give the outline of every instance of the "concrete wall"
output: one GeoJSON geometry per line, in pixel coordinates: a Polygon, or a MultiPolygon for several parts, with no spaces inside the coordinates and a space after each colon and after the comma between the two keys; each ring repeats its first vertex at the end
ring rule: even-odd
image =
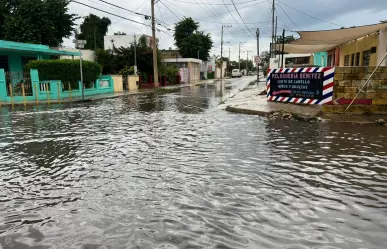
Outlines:
{"type": "MultiPolygon", "coordinates": [[[[373,71],[376,67],[337,67],[335,71],[334,82],[334,92],[333,99],[334,105],[328,106],[324,106],[323,110],[327,112],[335,112],[339,113],[345,110],[350,101],[354,98],[373,71]],[[339,103],[344,100],[348,103],[339,103]]],[[[366,113],[387,113],[387,67],[379,67],[370,82],[359,95],[357,99],[362,102],[354,103],[350,110],[351,112],[366,113]]]]}
{"type": "Polygon", "coordinates": [[[137,75],[131,75],[129,76],[128,77],[128,88],[130,92],[134,92],[138,91],[138,87],[137,83],[139,80],[139,76],[137,75]]]}
{"type": "Polygon", "coordinates": [[[122,75],[112,75],[114,90],[115,93],[119,93],[123,92],[123,80],[122,75]]]}
{"type": "MultiPolygon", "coordinates": [[[[13,72],[23,72],[22,57],[28,57],[32,59],[38,59],[38,55],[37,53],[25,52],[10,52],[0,51],[0,55],[3,55],[8,57],[8,71],[13,72]]],[[[50,56],[46,55],[41,55],[41,59],[50,59],[50,56]]]]}

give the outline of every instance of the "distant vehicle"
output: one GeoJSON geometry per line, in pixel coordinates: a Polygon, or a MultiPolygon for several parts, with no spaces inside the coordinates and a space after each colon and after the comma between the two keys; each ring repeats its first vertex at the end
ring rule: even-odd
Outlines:
{"type": "Polygon", "coordinates": [[[231,78],[238,77],[238,78],[242,77],[242,73],[238,70],[240,69],[233,69],[232,72],[231,76],[233,77],[231,78]]]}

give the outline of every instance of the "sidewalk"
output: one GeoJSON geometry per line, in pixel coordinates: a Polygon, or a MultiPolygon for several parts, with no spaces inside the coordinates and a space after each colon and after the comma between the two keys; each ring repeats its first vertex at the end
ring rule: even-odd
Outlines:
{"type": "MultiPolygon", "coordinates": [[[[106,94],[102,94],[89,96],[85,96],[84,100],[83,101],[81,97],[73,97],[71,100],[68,98],[61,99],[60,101],[57,99],[50,99],[50,103],[46,100],[39,100],[38,103],[43,105],[48,104],[73,103],[87,102],[91,102],[105,99],[109,99],[118,98],[122,96],[130,95],[134,95],[147,94],[155,91],[155,87],[151,89],[139,89],[138,91],[134,92],[111,93],[106,94]]],[[[186,84],[182,84],[180,85],[161,87],[158,89],[164,89],[168,90],[184,88],[193,86],[194,85],[186,84]]],[[[12,106],[12,103],[8,102],[0,102],[0,107],[3,106],[12,106]]],[[[26,105],[36,105],[36,101],[26,101],[26,105]]],[[[14,105],[17,106],[24,105],[24,102],[15,102],[14,105]]]]}
{"type": "Polygon", "coordinates": [[[232,98],[227,99],[224,103],[219,106],[219,108],[232,112],[248,114],[256,115],[267,116],[273,112],[284,111],[282,112],[296,113],[301,115],[305,115],[311,117],[316,117],[320,115],[321,111],[320,106],[304,106],[274,102],[267,101],[266,95],[258,95],[264,91],[266,86],[264,82],[260,81],[258,86],[250,86],[243,91],[239,92],[232,98]]]}
{"type": "Polygon", "coordinates": [[[371,115],[348,113],[344,115],[328,113],[323,113],[320,105],[298,105],[287,103],[272,102],[268,101],[266,95],[259,95],[266,88],[265,82],[260,81],[258,86],[250,86],[243,91],[239,92],[233,97],[226,100],[218,106],[219,108],[230,112],[269,117],[274,112],[282,112],[294,114],[306,120],[309,120],[313,118],[321,117],[327,121],[345,123],[351,123],[364,124],[375,123],[376,120],[381,119],[387,120],[387,115],[371,115]]]}

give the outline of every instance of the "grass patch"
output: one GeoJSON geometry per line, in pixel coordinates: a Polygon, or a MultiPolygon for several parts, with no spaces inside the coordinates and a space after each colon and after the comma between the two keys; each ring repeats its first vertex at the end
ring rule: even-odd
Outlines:
{"type": "Polygon", "coordinates": [[[181,88],[179,87],[175,88],[159,88],[154,90],[154,93],[158,94],[162,94],[173,93],[180,92],[181,88]]]}

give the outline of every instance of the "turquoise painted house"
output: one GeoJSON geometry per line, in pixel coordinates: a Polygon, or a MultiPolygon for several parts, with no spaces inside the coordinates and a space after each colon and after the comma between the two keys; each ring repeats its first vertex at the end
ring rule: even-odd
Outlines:
{"type": "Polygon", "coordinates": [[[7,72],[22,72],[24,65],[28,63],[30,60],[51,59],[57,58],[61,55],[74,56],[78,56],[81,54],[78,52],[71,52],[51,49],[47,46],[43,45],[23,43],[8,41],[0,40],[0,68],[7,72]]]}
{"type": "MultiPolygon", "coordinates": [[[[31,60],[45,60],[56,59],[62,55],[74,57],[82,54],[78,52],[72,52],[49,48],[49,46],[0,40],[0,102],[4,103],[33,102],[42,102],[56,100],[60,103],[60,99],[81,97],[82,93],[82,87],[79,82],[77,88],[69,89],[68,85],[57,79],[41,82],[39,79],[39,72],[33,69],[29,72],[24,72],[24,66],[31,60]]],[[[111,76],[102,76],[90,87],[85,89],[84,94],[87,96],[110,93],[114,93],[114,84],[111,76]]]]}
{"type": "Polygon", "coordinates": [[[313,64],[316,65],[324,67],[328,66],[327,65],[327,61],[328,53],[326,52],[316,52],[318,53],[314,53],[314,60],[313,64]]]}

